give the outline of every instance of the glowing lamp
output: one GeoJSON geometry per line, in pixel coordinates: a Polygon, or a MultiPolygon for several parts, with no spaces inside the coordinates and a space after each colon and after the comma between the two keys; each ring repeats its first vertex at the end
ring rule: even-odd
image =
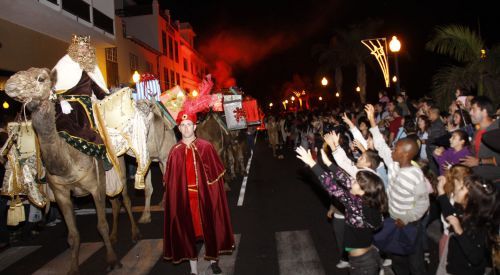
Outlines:
{"type": "Polygon", "coordinates": [[[328,85],[328,81],[326,77],[323,77],[321,81],[321,83],[323,86],[327,86],[328,85]]]}
{"type": "Polygon", "coordinates": [[[399,40],[398,40],[396,36],[393,36],[392,39],[389,44],[389,49],[390,47],[391,52],[395,52],[395,53],[399,52],[401,48],[401,44],[399,40]]]}
{"type": "Polygon", "coordinates": [[[4,101],[3,105],[2,105],[4,109],[8,109],[10,106],[8,102],[6,101],[4,101]]]}
{"type": "Polygon", "coordinates": [[[290,102],[287,100],[285,100],[285,104],[288,104],[290,102]]]}
{"type": "Polygon", "coordinates": [[[132,78],[135,83],[138,83],[140,80],[140,76],[137,70],[133,73],[133,74],[132,78]]]}
{"type": "Polygon", "coordinates": [[[335,96],[338,97],[340,96],[339,92],[336,92],[335,96]]]}
{"type": "Polygon", "coordinates": [[[357,92],[360,92],[361,90],[359,86],[357,86],[356,89],[357,92]]]}
{"type": "Polygon", "coordinates": [[[324,100],[323,99],[320,95],[319,100],[320,101],[324,100]]]}
{"type": "Polygon", "coordinates": [[[198,91],[197,90],[193,90],[191,94],[193,98],[194,97],[197,97],[198,95],[198,91]]]}
{"type": "Polygon", "coordinates": [[[397,81],[397,76],[393,76],[392,81],[396,83],[397,81]]]}
{"type": "Polygon", "coordinates": [[[272,102],[270,103],[269,104],[270,109],[272,106],[273,108],[273,103],[272,102]]]}
{"type": "Polygon", "coordinates": [[[294,101],[295,99],[294,95],[293,97],[292,95],[291,100],[294,101]]]}

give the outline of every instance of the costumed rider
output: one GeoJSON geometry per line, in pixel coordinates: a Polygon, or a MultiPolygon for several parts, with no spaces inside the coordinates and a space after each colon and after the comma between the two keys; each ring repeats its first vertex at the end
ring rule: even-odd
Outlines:
{"type": "Polygon", "coordinates": [[[184,109],[180,111],[176,120],[182,138],[170,151],[164,178],[165,189],[164,236],[164,258],[178,264],[185,260],[190,260],[191,274],[198,274],[197,267],[198,256],[196,246],[196,242],[204,242],[206,252],[204,259],[209,260],[213,274],[221,274],[222,272],[218,264],[219,254],[230,253],[234,250],[234,238],[224,186],[223,176],[226,171],[212,144],[205,140],[196,137],[195,133],[197,118],[195,110],[184,109]]]}
{"type": "Polygon", "coordinates": [[[56,127],[59,134],[67,142],[78,150],[88,155],[104,160],[104,167],[107,171],[112,168],[111,162],[106,155],[106,148],[103,140],[97,129],[92,106],[92,97],[99,99],[103,99],[109,92],[104,81],[103,75],[97,65],[95,49],[90,43],[90,36],[73,35],[71,44],[68,49],[68,53],[61,58],[53,69],[57,74],[57,80],[54,89],[60,104],[56,104],[56,127]]]}

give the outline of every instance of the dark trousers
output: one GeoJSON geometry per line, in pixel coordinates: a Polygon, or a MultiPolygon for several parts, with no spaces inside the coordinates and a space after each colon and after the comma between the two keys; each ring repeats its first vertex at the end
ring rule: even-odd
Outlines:
{"type": "Polygon", "coordinates": [[[360,256],[352,257],[354,256],[349,256],[350,270],[349,275],[378,275],[381,268],[381,259],[377,249],[372,247],[369,251],[364,254],[360,256]]]}
{"type": "Polygon", "coordinates": [[[424,256],[424,236],[425,232],[422,220],[418,222],[418,226],[416,242],[416,248],[414,253],[409,255],[391,255],[392,261],[392,269],[396,275],[422,275],[426,274],[424,256]]]}
{"type": "Polygon", "coordinates": [[[345,219],[341,219],[337,218],[334,215],[332,223],[337,244],[337,248],[339,253],[340,259],[344,261],[348,261],[347,253],[344,248],[344,237],[345,219]]]}

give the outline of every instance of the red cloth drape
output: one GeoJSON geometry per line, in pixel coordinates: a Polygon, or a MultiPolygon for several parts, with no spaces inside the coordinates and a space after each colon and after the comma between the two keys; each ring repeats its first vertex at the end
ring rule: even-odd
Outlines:
{"type": "Polygon", "coordinates": [[[187,147],[186,154],[186,171],[188,182],[188,188],[190,204],[190,209],[195,235],[197,239],[201,238],[203,236],[199,206],[198,191],[196,180],[196,172],[194,158],[194,153],[192,148],[187,147]]]}
{"type": "MultiPolygon", "coordinates": [[[[205,259],[217,259],[219,254],[226,252],[231,252],[234,248],[234,238],[224,186],[223,177],[225,170],[213,146],[207,141],[198,138],[188,146],[191,147],[198,191],[199,211],[204,242],[206,250],[205,259]]],[[[191,210],[191,202],[188,187],[189,180],[187,174],[186,159],[187,145],[179,141],[170,151],[164,178],[165,190],[164,249],[164,258],[176,262],[197,258],[196,243],[196,237],[191,210]]]]}

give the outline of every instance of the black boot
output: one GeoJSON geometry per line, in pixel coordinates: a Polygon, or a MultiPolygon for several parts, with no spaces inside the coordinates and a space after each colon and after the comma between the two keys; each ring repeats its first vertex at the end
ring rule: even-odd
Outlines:
{"type": "Polygon", "coordinates": [[[210,264],[213,274],[222,274],[222,271],[218,264],[218,262],[214,262],[216,263],[211,263],[211,266],[210,264]]]}

